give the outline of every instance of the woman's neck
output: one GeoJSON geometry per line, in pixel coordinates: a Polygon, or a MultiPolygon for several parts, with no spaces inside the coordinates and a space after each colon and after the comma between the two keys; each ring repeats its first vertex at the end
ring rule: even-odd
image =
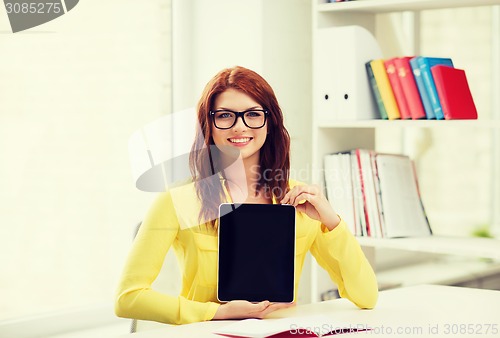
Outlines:
{"type": "Polygon", "coordinates": [[[260,167],[257,161],[242,160],[238,160],[224,169],[224,176],[227,182],[227,186],[234,202],[241,203],[254,198],[261,178],[260,167]]]}

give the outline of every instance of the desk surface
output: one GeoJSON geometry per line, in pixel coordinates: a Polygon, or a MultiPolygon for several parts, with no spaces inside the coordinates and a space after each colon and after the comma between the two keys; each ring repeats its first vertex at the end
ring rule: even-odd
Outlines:
{"type": "MultiPolygon", "coordinates": [[[[458,336],[469,337],[473,336],[484,337],[500,337],[500,291],[432,285],[421,285],[389,290],[380,292],[377,307],[372,310],[361,310],[345,299],[340,299],[305,305],[277,311],[268,318],[298,317],[319,314],[326,316],[332,321],[326,325],[335,325],[336,322],[349,323],[354,327],[370,327],[373,331],[350,334],[345,336],[368,336],[419,337],[454,337],[458,336]]],[[[211,321],[178,326],[169,326],[161,329],[120,336],[122,338],[207,337],[224,337],[213,333],[219,328],[234,321],[211,321]]]]}

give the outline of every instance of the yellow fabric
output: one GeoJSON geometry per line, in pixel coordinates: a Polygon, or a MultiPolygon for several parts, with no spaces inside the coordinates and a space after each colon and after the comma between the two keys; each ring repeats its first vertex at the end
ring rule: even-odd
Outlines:
{"type": "MultiPolygon", "coordinates": [[[[216,296],[217,246],[217,233],[204,226],[192,226],[197,220],[199,207],[192,183],[159,195],[143,222],[127,259],[117,292],[115,306],[115,311],[118,316],[176,324],[182,324],[209,320],[213,318],[219,306],[216,296]],[[170,247],[174,248],[182,274],[182,290],[179,296],[161,294],[150,287],[160,271],[165,256],[170,247]]],[[[296,213],[296,257],[295,294],[297,295],[298,285],[306,254],[309,250],[338,286],[340,295],[350,300],[360,308],[372,308],[376,303],[378,292],[376,278],[357,241],[350,232],[343,220],[334,230],[330,231],[319,222],[311,219],[303,213],[296,213]]],[[[296,186],[298,182],[290,181],[290,187],[296,186]]]]}

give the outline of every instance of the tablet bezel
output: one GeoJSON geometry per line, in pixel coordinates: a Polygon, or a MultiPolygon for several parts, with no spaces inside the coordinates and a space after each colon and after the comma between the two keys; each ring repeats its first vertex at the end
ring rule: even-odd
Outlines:
{"type": "MultiPolygon", "coordinates": [[[[228,302],[234,300],[246,300],[252,302],[257,302],[265,300],[278,303],[290,303],[294,301],[295,297],[296,239],[296,211],[294,206],[285,204],[284,205],[276,204],[261,204],[239,203],[223,203],[219,206],[218,231],[217,273],[217,298],[219,302],[228,302]],[[285,253],[286,255],[293,254],[293,261],[291,271],[285,272],[287,274],[292,275],[290,289],[281,294],[266,294],[260,290],[256,292],[261,294],[255,297],[255,292],[247,290],[240,290],[236,292],[221,291],[220,277],[221,257],[221,228],[231,224],[221,224],[221,215],[223,216],[229,212],[241,207],[245,207],[244,214],[250,216],[258,215],[264,211],[276,213],[276,218],[282,217],[286,219],[292,218],[293,222],[293,226],[286,228],[286,224],[280,224],[285,232],[287,228],[292,233],[288,233],[289,240],[293,240],[293,253],[285,253]]],[[[265,224],[256,220],[256,228],[265,224]]],[[[261,231],[266,229],[259,228],[255,231],[261,231]]],[[[286,236],[281,237],[281,239],[286,240],[286,236]]],[[[273,221],[276,222],[275,218],[273,214],[273,221]]],[[[224,237],[224,229],[222,231],[224,237]]],[[[256,246],[256,249],[260,247],[256,246]]]]}

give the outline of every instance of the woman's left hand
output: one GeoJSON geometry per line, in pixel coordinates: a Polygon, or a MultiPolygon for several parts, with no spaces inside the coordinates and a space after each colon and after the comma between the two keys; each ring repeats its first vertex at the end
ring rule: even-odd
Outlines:
{"type": "Polygon", "coordinates": [[[312,219],[318,220],[330,230],[332,230],[340,223],[340,219],[322,192],[321,188],[316,185],[301,185],[295,187],[288,191],[280,202],[282,204],[290,204],[296,207],[297,211],[306,213],[312,219]]]}

